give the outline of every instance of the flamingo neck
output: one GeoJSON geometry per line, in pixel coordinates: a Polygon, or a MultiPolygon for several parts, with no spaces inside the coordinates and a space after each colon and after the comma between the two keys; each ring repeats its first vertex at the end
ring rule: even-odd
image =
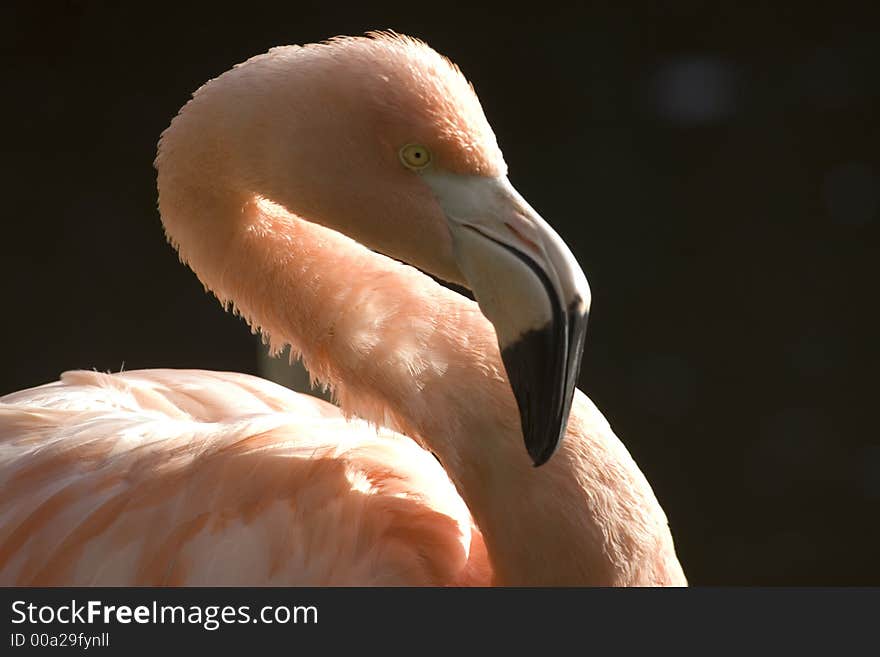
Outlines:
{"type": "Polygon", "coordinates": [[[242,178],[223,163],[235,163],[235,154],[173,137],[164,137],[158,160],[161,213],[168,238],[207,288],[263,335],[276,354],[288,343],[317,380],[331,387],[343,411],[410,435],[438,456],[482,531],[497,584],[626,584],[639,580],[643,554],[668,535],[663,514],[637,467],[584,395],[577,395],[566,440],[549,464],[534,469],[523,446],[515,401],[501,363],[494,330],[472,302],[440,286],[419,271],[378,254],[335,231],[304,220],[241,186],[242,178]]]}

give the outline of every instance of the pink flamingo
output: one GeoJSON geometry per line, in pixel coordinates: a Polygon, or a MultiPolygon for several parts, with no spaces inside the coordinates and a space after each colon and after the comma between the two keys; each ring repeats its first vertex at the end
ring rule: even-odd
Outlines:
{"type": "Polygon", "coordinates": [[[563,241],[508,183],[505,163],[473,89],[454,65],[417,40],[393,34],[374,34],[302,47],[280,47],[245,62],[199,89],[161,137],[157,161],[160,211],[168,238],[208,289],[263,334],[275,353],[289,343],[317,380],[333,388],[339,408],[248,375],[203,371],[151,370],[120,373],[67,372],[56,382],[0,398],[0,583],[30,585],[264,585],[686,585],[665,516],[646,480],[596,407],[575,387],[590,295],[583,273],[563,241]],[[478,306],[395,258],[474,291],[478,306]]]}

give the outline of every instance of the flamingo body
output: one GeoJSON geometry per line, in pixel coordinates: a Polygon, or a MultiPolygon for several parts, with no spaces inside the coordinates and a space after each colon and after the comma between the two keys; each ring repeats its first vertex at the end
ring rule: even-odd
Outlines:
{"type": "Polygon", "coordinates": [[[248,375],[207,371],[145,370],[110,375],[81,371],[65,373],[60,381],[0,398],[0,434],[17,436],[0,451],[3,509],[0,525],[9,530],[0,541],[0,582],[9,585],[314,585],[428,585],[488,583],[489,576],[480,534],[473,528],[469,512],[437,460],[406,437],[343,418],[337,407],[248,375]]]}

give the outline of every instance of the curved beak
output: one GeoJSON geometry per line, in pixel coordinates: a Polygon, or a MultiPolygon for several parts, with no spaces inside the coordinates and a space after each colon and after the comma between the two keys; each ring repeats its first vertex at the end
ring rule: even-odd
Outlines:
{"type": "Polygon", "coordinates": [[[429,172],[422,175],[439,201],[448,219],[453,239],[454,256],[483,313],[495,327],[503,363],[518,405],[525,446],[535,465],[540,466],[552,456],[565,432],[579,371],[591,297],[586,278],[571,252],[558,235],[519,194],[505,177],[490,178],[429,172]]]}

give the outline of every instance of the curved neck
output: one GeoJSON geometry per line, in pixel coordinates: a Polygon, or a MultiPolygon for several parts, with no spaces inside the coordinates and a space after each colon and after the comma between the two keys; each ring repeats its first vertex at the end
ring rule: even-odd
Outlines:
{"type": "Polygon", "coordinates": [[[482,531],[498,584],[626,584],[642,578],[639,554],[656,549],[655,542],[668,539],[663,514],[634,462],[583,394],[576,397],[567,437],[556,456],[539,469],[532,467],[522,441],[514,398],[505,376],[492,326],[473,303],[446,289],[414,269],[373,252],[337,232],[302,219],[236,185],[240,175],[221,166],[234,160],[196,143],[164,143],[158,160],[161,213],[168,237],[208,289],[266,336],[273,352],[289,344],[317,380],[331,386],[343,411],[408,434],[437,454],[482,531]]]}

